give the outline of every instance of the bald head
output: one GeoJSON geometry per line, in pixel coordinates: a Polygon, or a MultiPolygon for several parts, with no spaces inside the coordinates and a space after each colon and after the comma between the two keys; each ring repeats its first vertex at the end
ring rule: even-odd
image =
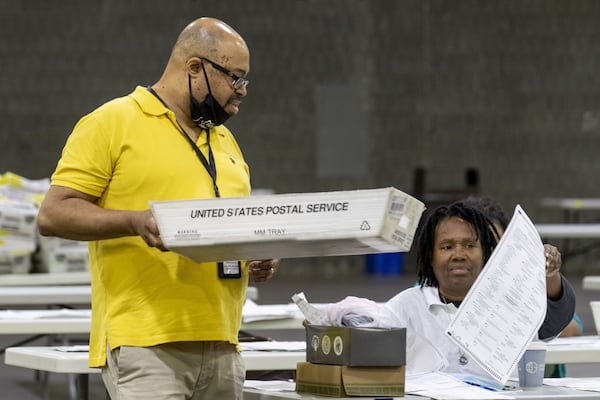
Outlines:
{"type": "Polygon", "coordinates": [[[234,79],[245,78],[248,74],[250,69],[249,50],[243,38],[231,27],[222,21],[214,18],[204,17],[195,20],[185,27],[177,39],[166,67],[160,79],[151,87],[172,110],[180,121],[189,122],[189,126],[195,126],[190,117],[190,101],[192,95],[198,99],[204,99],[209,92],[224,109],[231,115],[237,114],[241,98],[245,96],[247,92],[245,86],[239,87],[233,87],[234,79]]]}
{"type": "Polygon", "coordinates": [[[192,22],[186,26],[179,36],[173,50],[171,57],[181,62],[185,62],[188,58],[198,56],[206,57],[212,59],[217,59],[226,56],[227,47],[234,46],[247,50],[247,45],[241,36],[231,27],[222,21],[214,18],[206,17],[202,17],[192,22]]]}

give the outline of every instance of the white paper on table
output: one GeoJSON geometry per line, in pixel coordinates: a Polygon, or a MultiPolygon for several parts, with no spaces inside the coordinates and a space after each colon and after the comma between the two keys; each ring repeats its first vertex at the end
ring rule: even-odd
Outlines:
{"type": "Polygon", "coordinates": [[[254,301],[247,299],[244,304],[242,312],[242,321],[245,323],[260,321],[273,320],[291,318],[302,318],[302,314],[294,303],[269,305],[257,305],[254,301]]]}
{"type": "Polygon", "coordinates": [[[291,381],[275,380],[245,380],[244,385],[245,388],[249,388],[261,390],[271,392],[295,392],[295,382],[291,381]]]}
{"type": "Polygon", "coordinates": [[[600,392],[600,380],[594,377],[580,378],[572,378],[567,377],[563,378],[544,378],[544,385],[556,386],[563,387],[567,387],[579,390],[583,390],[590,391],[600,392]]]}
{"type": "Polygon", "coordinates": [[[576,347],[584,345],[588,348],[591,347],[600,347],[600,336],[569,336],[563,337],[559,336],[546,343],[549,349],[553,347],[560,346],[562,347],[567,346],[571,346],[576,347]]]}
{"type": "Polygon", "coordinates": [[[57,346],[52,349],[63,352],[89,352],[89,345],[71,345],[69,346],[57,346]]]}
{"type": "Polygon", "coordinates": [[[91,318],[91,310],[87,309],[64,309],[48,310],[4,310],[0,311],[0,320],[29,320],[44,319],[67,318],[91,318]]]}
{"type": "Polygon", "coordinates": [[[547,304],[544,248],[540,237],[535,227],[522,208],[517,205],[510,223],[495,250],[462,303],[446,331],[453,341],[495,379],[504,384],[507,380],[530,342],[537,336],[537,332],[545,317],[547,304]]]}
{"type": "Polygon", "coordinates": [[[405,386],[405,393],[412,394],[437,399],[513,399],[514,397],[501,392],[493,391],[470,385],[442,372],[431,372],[422,374],[406,375],[405,386]]]}
{"type": "Polygon", "coordinates": [[[253,342],[241,342],[240,345],[243,350],[250,351],[306,351],[306,341],[255,341],[253,342]]]}

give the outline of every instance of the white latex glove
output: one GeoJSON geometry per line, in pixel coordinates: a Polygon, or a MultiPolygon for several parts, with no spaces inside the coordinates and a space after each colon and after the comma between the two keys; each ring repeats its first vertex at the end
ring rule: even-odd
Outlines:
{"type": "Polygon", "coordinates": [[[377,303],[369,299],[349,296],[344,299],[336,303],[331,304],[326,307],[326,313],[331,326],[374,327],[377,325],[377,317],[379,307],[377,303]]]}

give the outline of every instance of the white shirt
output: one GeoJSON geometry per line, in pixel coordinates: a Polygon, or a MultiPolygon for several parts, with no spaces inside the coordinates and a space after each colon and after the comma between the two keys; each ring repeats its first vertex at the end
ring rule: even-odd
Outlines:
{"type": "Polygon", "coordinates": [[[413,373],[437,370],[450,373],[473,374],[486,377],[491,376],[456,345],[445,332],[452,318],[457,312],[457,308],[452,304],[444,304],[440,299],[438,289],[433,287],[412,287],[401,292],[379,307],[379,312],[374,322],[378,327],[407,327],[407,372],[413,373]],[[467,364],[461,365],[461,358],[467,364]]]}
{"type": "MultiPolygon", "coordinates": [[[[336,326],[373,327],[390,328],[407,327],[407,336],[406,365],[408,373],[439,371],[450,373],[471,374],[486,377],[491,377],[476,361],[464,354],[445,332],[451,320],[458,310],[453,304],[445,304],[440,300],[438,288],[414,286],[401,292],[382,305],[368,299],[349,296],[337,303],[329,305],[325,310],[330,324],[336,326]],[[464,366],[460,362],[461,357],[466,358],[467,362],[464,366]],[[344,323],[350,320],[350,324],[344,323]]],[[[569,282],[562,277],[563,296],[557,301],[548,300],[546,317],[538,333],[540,339],[547,340],[559,334],[572,318],[575,307],[575,293],[569,282]]]]}

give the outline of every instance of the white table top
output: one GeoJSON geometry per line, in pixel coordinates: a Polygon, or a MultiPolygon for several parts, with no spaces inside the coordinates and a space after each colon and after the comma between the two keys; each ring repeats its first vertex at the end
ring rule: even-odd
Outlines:
{"type": "Polygon", "coordinates": [[[89,333],[91,326],[91,309],[78,310],[64,309],[45,309],[43,310],[0,310],[0,334],[70,334],[89,333]]]}
{"type": "MultiPolygon", "coordinates": [[[[573,389],[565,387],[547,386],[540,387],[542,388],[529,389],[525,391],[504,391],[502,394],[518,399],[571,400],[579,400],[600,399],[600,393],[573,389]]],[[[332,398],[309,394],[303,394],[292,392],[273,392],[269,391],[245,388],[243,392],[244,396],[244,400],[287,400],[291,399],[300,400],[329,400],[332,398]]],[[[377,396],[378,397],[351,397],[337,398],[341,400],[355,400],[368,399],[375,400],[383,398],[388,399],[393,398],[377,396]]],[[[426,400],[431,399],[428,397],[412,395],[408,394],[403,397],[394,397],[393,399],[401,400],[406,399],[417,399],[426,400]]]]}
{"type": "MultiPolygon", "coordinates": [[[[88,368],[88,351],[67,352],[58,350],[56,346],[25,346],[21,347],[12,347],[5,350],[5,364],[10,365],[52,372],[81,374],[100,373],[100,368],[88,368]]],[[[297,362],[306,361],[305,351],[243,351],[242,355],[248,371],[259,370],[295,370],[297,362]]]]}
{"type": "Polygon", "coordinates": [[[564,223],[560,224],[535,224],[536,228],[541,237],[548,238],[600,238],[600,224],[582,223],[564,223]]]}
{"type": "MultiPolygon", "coordinates": [[[[12,347],[7,349],[5,355],[5,364],[10,365],[52,372],[82,374],[99,373],[100,369],[88,367],[88,357],[87,346],[32,346],[30,347],[12,347]],[[79,348],[83,351],[68,352],[58,350],[62,348],[79,348]]],[[[600,339],[596,336],[557,339],[550,345],[547,359],[547,363],[556,363],[572,361],[577,362],[598,362],[598,358],[574,359],[573,354],[592,353],[591,349],[598,349],[593,351],[596,355],[600,357],[600,339]],[[576,351],[565,356],[569,351],[568,346],[577,346],[576,351]]],[[[288,370],[295,369],[297,363],[305,360],[305,351],[243,351],[242,355],[246,364],[247,370],[288,370]]],[[[581,399],[600,398],[600,393],[579,391],[562,387],[553,387],[546,386],[535,390],[503,392],[520,399],[581,399]]],[[[316,399],[321,397],[304,395],[293,393],[272,393],[251,389],[244,389],[245,396],[248,400],[306,399],[316,399]]],[[[298,342],[289,342],[295,344],[298,342]]]]}
{"type": "MultiPolygon", "coordinates": [[[[66,334],[89,333],[91,325],[91,310],[87,309],[77,309],[73,310],[65,309],[58,310],[46,309],[41,310],[0,310],[0,334],[66,334]]],[[[281,319],[272,319],[242,323],[241,329],[246,331],[278,329],[304,329],[302,324],[303,318],[283,318],[281,319]]]]}
{"type": "Polygon", "coordinates": [[[302,324],[305,318],[282,318],[280,319],[276,319],[257,321],[247,322],[243,322],[241,328],[243,330],[275,330],[298,329],[304,329],[304,326],[302,324]]]}
{"type": "MultiPolygon", "coordinates": [[[[331,400],[333,397],[325,397],[312,394],[304,394],[293,392],[277,392],[262,390],[248,388],[244,388],[243,395],[244,400],[287,400],[291,399],[302,400],[331,400]]],[[[335,398],[339,400],[360,400],[367,399],[371,400],[384,399],[384,400],[391,399],[403,400],[406,399],[417,399],[426,400],[431,399],[428,397],[406,394],[402,397],[380,397],[382,396],[374,397],[351,397],[335,398]]]]}
{"type": "MultiPolygon", "coordinates": [[[[574,336],[576,337],[558,338],[548,343],[548,351],[546,357],[546,363],[551,364],[596,363],[600,363],[600,337],[596,336],[574,336]]],[[[271,369],[295,369],[295,362],[304,361],[306,352],[290,351],[284,352],[280,355],[274,355],[270,361],[277,364],[277,368],[271,369]]],[[[50,351],[51,348],[39,347],[20,347],[17,349],[25,349],[22,353],[30,355],[38,351],[41,358],[48,358],[54,360],[52,363],[65,359],[77,358],[73,353],[67,353],[56,351],[50,351]]],[[[257,362],[257,367],[264,361],[252,351],[244,351],[248,356],[248,362],[257,362]]],[[[271,368],[260,367],[261,371],[262,370],[271,368]]],[[[52,324],[58,325],[53,320],[52,324]]],[[[276,352],[265,352],[274,354],[276,352]]],[[[69,372],[67,371],[56,371],[59,372],[69,372]]],[[[16,350],[12,350],[15,352],[21,352],[16,350]]],[[[0,327],[2,323],[0,320],[0,327]]]]}
{"type": "MultiPolygon", "coordinates": [[[[0,334],[86,334],[90,332],[91,322],[91,310],[82,309],[72,310],[65,309],[61,310],[8,310],[0,311],[0,334]]],[[[558,338],[548,343],[547,363],[600,363],[600,338],[596,336],[582,336],[578,337],[558,338]]],[[[302,319],[288,318],[281,320],[275,320],[259,321],[243,324],[241,329],[251,331],[256,328],[261,329],[304,329],[302,325],[302,319]]]]}
{"type": "MultiPolygon", "coordinates": [[[[25,275],[18,277],[15,275],[9,275],[14,279],[5,279],[4,282],[9,284],[0,284],[0,306],[23,305],[47,305],[70,304],[91,304],[91,287],[89,284],[85,285],[67,285],[64,280],[55,286],[39,283],[40,278],[37,277],[33,278],[32,284],[27,286],[23,286],[17,283],[26,281],[25,275]]],[[[247,291],[247,298],[254,299],[258,298],[258,290],[254,287],[249,287],[247,291]]],[[[81,275],[79,278],[75,277],[69,279],[82,279],[81,275]]],[[[45,274],[31,274],[31,276],[36,275],[47,275],[45,274]]],[[[7,278],[10,276],[0,276],[0,278],[7,278]]],[[[28,275],[26,279],[30,279],[28,275]]],[[[46,274],[49,276],[53,274],[46,274]]]]}
{"type": "Polygon", "coordinates": [[[600,276],[585,276],[583,279],[582,288],[588,290],[600,290],[600,276]]]}
{"type": "Polygon", "coordinates": [[[576,336],[572,337],[556,338],[548,343],[546,361],[547,364],[593,363],[600,363],[600,336],[576,336]]]}
{"type": "Polygon", "coordinates": [[[0,286],[32,286],[71,285],[90,285],[90,274],[87,270],[80,272],[47,273],[14,274],[6,274],[0,275],[0,286]]]}
{"type": "Polygon", "coordinates": [[[66,304],[91,304],[91,285],[82,285],[68,286],[26,286],[0,287],[0,305],[43,305],[66,304]]]}

